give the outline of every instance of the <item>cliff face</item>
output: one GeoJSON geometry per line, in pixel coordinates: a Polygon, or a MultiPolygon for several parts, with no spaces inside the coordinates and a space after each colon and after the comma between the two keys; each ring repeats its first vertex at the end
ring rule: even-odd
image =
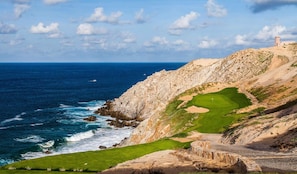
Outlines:
{"type": "Polygon", "coordinates": [[[139,117],[144,119],[148,118],[158,111],[164,109],[169,100],[186,90],[205,83],[214,82],[218,82],[225,83],[238,81],[246,78],[250,78],[265,72],[269,65],[273,56],[273,53],[269,51],[249,49],[247,50],[239,51],[224,59],[211,59],[205,60],[205,59],[193,61],[179,69],[174,71],[166,71],[164,70],[156,73],[150,76],[145,80],[136,84],[113,102],[114,106],[114,110],[120,111],[133,118],[139,117]]]}
{"type": "Polygon", "coordinates": [[[193,61],[175,71],[160,71],[150,76],[145,80],[136,84],[128,90],[121,96],[113,101],[113,110],[119,111],[132,118],[144,119],[140,124],[133,132],[125,144],[135,144],[149,142],[172,134],[170,127],[172,125],[167,125],[159,121],[161,115],[169,101],[179,94],[194,87],[208,83],[233,84],[249,96],[253,97],[247,90],[255,86],[268,85],[270,81],[267,77],[275,81],[280,78],[285,78],[281,75],[277,75],[279,70],[288,73],[283,75],[292,77],[297,74],[296,68],[292,71],[288,70],[296,60],[296,52],[292,51],[291,48],[276,48],[258,49],[250,49],[239,51],[225,58],[219,59],[202,59],[193,61]]]}

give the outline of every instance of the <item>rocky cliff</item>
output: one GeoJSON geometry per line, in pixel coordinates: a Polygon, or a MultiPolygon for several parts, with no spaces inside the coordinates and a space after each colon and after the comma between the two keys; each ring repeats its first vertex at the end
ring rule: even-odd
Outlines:
{"type": "MultiPolygon", "coordinates": [[[[297,44],[287,45],[288,46],[257,49],[249,49],[238,51],[225,58],[217,59],[199,59],[189,63],[177,70],[171,71],[164,71],[157,72],[150,76],[145,80],[134,85],[118,98],[111,102],[113,111],[120,112],[131,119],[143,120],[124,144],[128,145],[149,142],[163,137],[172,135],[171,125],[163,123],[159,120],[162,114],[170,100],[182,93],[192,88],[202,87],[204,92],[215,91],[227,86],[233,86],[239,88],[240,92],[244,93],[252,100],[253,105],[240,111],[245,112],[261,107],[267,110],[272,109],[296,98],[295,86],[297,70],[297,44]],[[268,96],[258,99],[257,92],[268,96]]],[[[229,136],[228,140],[233,139],[229,136]]]]}

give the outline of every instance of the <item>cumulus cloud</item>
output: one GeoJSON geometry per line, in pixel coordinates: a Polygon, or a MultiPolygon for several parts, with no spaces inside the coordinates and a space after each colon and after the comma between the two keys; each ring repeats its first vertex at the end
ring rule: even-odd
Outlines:
{"type": "Polygon", "coordinates": [[[287,41],[292,40],[296,40],[297,37],[296,28],[290,28],[288,29],[287,27],[280,25],[275,25],[273,26],[265,26],[257,32],[256,33],[244,34],[237,34],[234,39],[234,44],[237,45],[247,46],[252,45],[257,45],[260,43],[273,44],[273,43],[275,36],[280,36],[282,40],[287,41]]]}
{"type": "Polygon", "coordinates": [[[9,45],[13,46],[22,44],[25,40],[24,38],[17,38],[9,41],[9,45]]]}
{"type": "Polygon", "coordinates": [[[171,29],[187,29],[192,28],[191,23],[193,21],[198,17],[199,17],[199,14],[195,12],[191,11],[193,12],[189,12],[191,13],[184,15],[186,16],[181,16],[180,18],[173,22],[172,27],[171,25],[171,29]]]}
{"type": "Polygon", "coordinates": [[[51,23],[50,25],[46,26],[41,22],[39,23],[35,26],[31,26],[30,32],[34,34],[50,34],[52,36],[55,34],[59,33],[59,24],[57,23],[51,23]]]}
{"type": "Polygon", "coordinates": [[[16,17],[16,18],[20,18],[24,12],[28,10],[30,7],[28,4],[23,4],[17,3],[15,4],[14,5],[14,13],[16,17]]]}
{"type": "Polygon", "coordinates": [[[5,24],[0,22],[0,34],[15,34],[17,31],[16,27],[14,26],[16,25],[10,24],[5,24]]]}
{"type": "Polygon", "coordinates": [[[235,38],[235,44],[238,45],[249,45],[250,43],[248,40],[248,36],[246,35],[236,35],[235,38]]]}
{"type": "Polygon", "coordinates": [[[262,12],[268,10],[275,10],[279,8],[280,7],[288,5],[292,5],[297,6],[297,0],[250,0],[252,3],[251,9],[253,13],[257,13],[262,12]]]}
{"type": "Polygon", "coordinates": [[[52,5],[65,2],[68,0],[43,0],[44,3],[48,5],[52,5]]]}
{"type": "Polygon", "coordinates": [[[210,48],[216,46],[218,44],[217,41],[205,38],[205,39],[200,42],[198,46],[200,48],[210,48]]]}
{"type": "Polygon", "coordinates": [[[175,35],[180,35],[182,31],[182,30],[189,29],[195,28],[190,24],[196,19],[201,15],[195,12],[191,11],[190,13],[185,15],[186,16],[181,16],[180,18],[173,22],[169,29],[169,33],[175,35]]]}
{"type": "Polygon", "coordinates": [[[87,19],[87,22],[104,22],[114,24],[119,24],[119,19],[122,15],[122,12],[119,11],[111,13],[110,16],[105,15],[104,13],[104,9],[101,7],[99,7],[95,9],[93,14],[87,19]]]}
{"type": "Polygon", "coordinates": [[[136,23],[145,23],[146,22],[146,18],[144,16],[144,9],[140,9],[137,13],[136,11],[135,17],[136,23]]]}
{"type": "Polygon", "coordinates": [[[179,39],[180,40],[173,41],[172,44],[175,48],[177,51],[183,51],[190,50],[190,44],[187,42],[183,40],[179,39]]]}
{"type": "Polygon", "coordinates": [[[151,41],[147,42],[144,43],[144,46],[147,47],[151,47],[159,45],[163,45],[164,46],[169,44],[169,43],[165,37],[156,36],[152,38],[151,41]]]}
{"type": "Polygon", "coordinates": [[[122,32],[121,35],[122,39],[123,37],[123,42],[126,43],[132,43],[136,42],[136,38],[132,33],[128,32],[122,32]]]}
{"type": "Polygon", "coordinates": [[[102,34],[106,34],[108,31],[106,29],[102,28],[94,28],[93,25],[86,23],[82,24],[80,24],[77,28],[77,29],[76,33],[80,35],[89,35],[102,34]]]}
{"type": "Polygon", "coordinates": [[[285,26],[277,25],[272,27],[269,26],[265,26],[260,30],[256,36],[256,39],[263,40],[268,40],[274,38],[274,37],[279,35],[283,32],[286,31],[286,27],[285,26]]]}
{"type": "Polygon", "coordinates": [[[206,7],[208,16],[217,17],[222,17],[227,15],[227,9],[226,9],[222,6],[217,4],[215,1],[216,0],[208,0],[205,6],[206,7]]]}

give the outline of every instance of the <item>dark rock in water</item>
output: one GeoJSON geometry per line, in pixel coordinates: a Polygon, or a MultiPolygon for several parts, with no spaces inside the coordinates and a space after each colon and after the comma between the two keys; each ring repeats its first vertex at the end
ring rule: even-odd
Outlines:
{"type": "Polygon", "coordinates": [[[99,146],[99,149],[103,149],[101,150],[106,149],[108,148],[105,146],[99,146]]]}
{"type": "Polygon", "coordinates": [[[121,128],[126,126],[129,127],[137,127],[142,120],[136,119],[131,118],[122,113],[123,112],[118,111],[114,111],[113,108],[112,103],[111,101],[107,101],[104,105],[104,106],[100,108],[94,113],[99,114],[102,116],[110,116],[117,119],[114,120],[108,119],[109,125],[110,125],[121,128]]]}
{"type": "Polygon", "coordinates": [[[88,117],[83,119],[83,120],[93,122],[91,121],[96,121],[97,120],[96,116],[90,116],[88,117]]]}

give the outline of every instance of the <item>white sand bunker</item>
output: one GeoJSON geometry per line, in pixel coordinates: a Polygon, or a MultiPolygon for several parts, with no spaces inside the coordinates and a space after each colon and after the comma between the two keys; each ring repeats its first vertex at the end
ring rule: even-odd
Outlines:
{"type": "Polygon", "coordinates": [[[190,106],[192,107],[187,107],[189,108],[185,109],[188,113],[205,113],[209,112],[209,109],[201,107],[194,106],[190,106]]]}

